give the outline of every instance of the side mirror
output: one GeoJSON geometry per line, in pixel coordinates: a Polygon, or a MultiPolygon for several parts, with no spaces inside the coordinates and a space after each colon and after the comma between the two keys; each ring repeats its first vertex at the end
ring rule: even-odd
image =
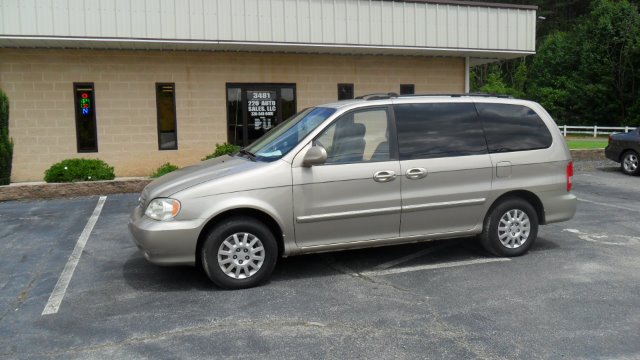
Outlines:
{"type": "Polygon", "coordinates": [[[324,164],[327,160],[327,153],[324,147],[315,145],[311,147],[306,153],[301,164],[305,167],[310,167],[316,165],[320,165],[324,164]]]}

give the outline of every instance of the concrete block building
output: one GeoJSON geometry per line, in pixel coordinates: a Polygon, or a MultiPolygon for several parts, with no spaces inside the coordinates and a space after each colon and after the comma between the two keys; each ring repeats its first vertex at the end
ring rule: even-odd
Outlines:
{"type": "Polygon", "coordinates": [[[10,97],[10,133],[15,142],[12,182],[42,180],[44,171],[59,160],[76,157],[101,158],[115,167],[116,176],[144,176],[166,161],[185,167],[212,152],[216,143],[228,142],[245,146],[288,117],[310,106],[369,93],[463,93],[469,89],[469,66],[528,55],[535,53],[536,7],[449,0],[41,0],[0,0],[0,88],[10,97]]]}

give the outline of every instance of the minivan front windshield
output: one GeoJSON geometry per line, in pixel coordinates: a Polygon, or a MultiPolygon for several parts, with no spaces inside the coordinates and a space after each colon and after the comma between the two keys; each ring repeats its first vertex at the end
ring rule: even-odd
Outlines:
{"type": "Polygon", "coordinates": [[[336,110],[332,108],[315,107],[306,109],[291,117],[245,148],[240,153],[255,155],[255,160],[269,162],[277,160],[283,157],[320,124],[335,112],[336,110]]]}

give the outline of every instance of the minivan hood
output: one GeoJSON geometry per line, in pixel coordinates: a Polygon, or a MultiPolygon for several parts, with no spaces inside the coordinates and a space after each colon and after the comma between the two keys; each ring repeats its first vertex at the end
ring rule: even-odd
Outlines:
{"type": "Polygon", "coordinates": [[[144,188],[144,195],[147,201],[158,197],[168,197],[178,192],[202,183],[222,178],[229,175],[248,170],[259,166],[259,163],[250,160],[246,158],[226,155],[204,161],[200,163],[180,169],[165,175],[153,181],[144,188]]]}

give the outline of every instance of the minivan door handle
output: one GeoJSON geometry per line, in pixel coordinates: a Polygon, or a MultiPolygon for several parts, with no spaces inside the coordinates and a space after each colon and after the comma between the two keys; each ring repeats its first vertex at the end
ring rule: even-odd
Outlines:
{"type": "Polygon", "coordinates": [[[392,181],[396,178],[396,174],[394,171],[388,170],[386,171],[379,171],[375,173],[374,173],[373,177],[374,181],[383,183],[392,181]]]}
{"type": "Polygon", "coordinates": [[[424,168],[411,168],[406,171],[406,177],[409,179],[421,179],[427,176],[427,170],[424,168]]]}

